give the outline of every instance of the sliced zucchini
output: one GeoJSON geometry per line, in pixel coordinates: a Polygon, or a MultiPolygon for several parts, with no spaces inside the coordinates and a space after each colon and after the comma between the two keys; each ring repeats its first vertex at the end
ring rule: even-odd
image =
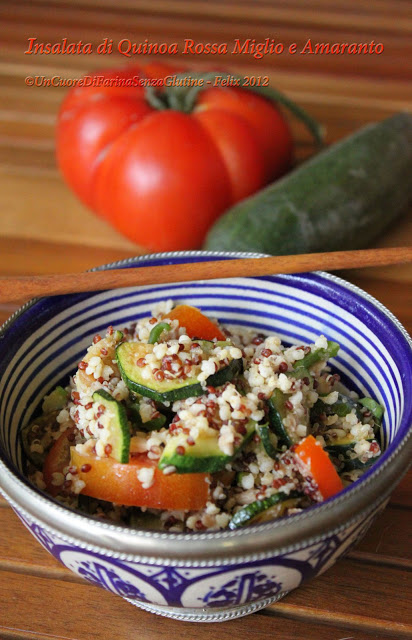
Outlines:
{"type": "MultiPolygon", "coordinates": [[[[350,436],[339,440],[330,445],[326,445],[324,449],[335,462],[340,472],[349,471],[356,469],[365,469],[375,462],[379,456],[377,456],[370,458],[364,462],[359,459],[354,452],[354,448],[357,443],[350,436]]],[[[377,442],[372,438],[366,440],[369,442],[377,442]]]]}
{"type": "Polygon", "coordinates": [[[126,412],[127,416],[132,425],[132,427],[136,429],[137,427],[140,431],[142,424],[142,420],[140,412],[140,403],[138,398],[130,398],[125,400],[126,412]]]}
{"type": "Polygon", "coordinates": [[[125,407],[119,402],[114,399],[109,393],[102,389],[100,389],[93,394],[93,401],[103,405],[109,416],[109,423],[107,427],[109,434],[107,442],[112,448],[109,456],[121,463],[129,463],[130,441],[130,431],[125,407]]]}
{"type": "Polygon", "coordinates": [[[310,413],[312,423],[320,421],[320,417],[323,413],[327,416],[336,414],[339,417],[344,417],[354,409],[355,409],[358,420],[364,423],[365,417],[361,410],[362,407],[366,407],[372,414],[376,426],[380,426],[381,420],[384,412],[384,408],[374,400],[366,397],[359,400],[355,400],[339,392],[337,402],[331,405],[323,402],[322,397],[320,397],[312,408],[310,413]]]}
{"type": "Polygon", "coordinates": [[[201,473],[206,472],[215,473],[224,469],[227,464],[231,462],[238,453],[250,440],[255,430],[256,423],[250,420],[246,427],[247,432],[242,441],[236,449],[232,456],[226,454],[218,447],[219,432],[211,428],[204,432],[200,433],[194,445],[189,445],[187,442],[188,435],[184,433],[180,433],[170,439],[165,448],[158,464],[159,469],[163,469],[170,465],[175,467],[177,473],[201,473]]]}
{"type": "Polygon", "coordinates": [[[141,424],[140,429],[146,432],[153,431],[157,431],[163,428],[167,425],[167,417],[161,413],[159,416],[141,424]]]}
{"type": "MultiPolygon", "coordinates": [[[[196,377],[189,377],[185,379],[157,380],[149,369],[145,367],[140,367],[135,363],[153,351],[153,345],[136,342],[124,342],[116,349],[116,355],[122,377],[128,387],[134,392],[161,402],[173,402],[179,399],[203,395],[204,389],[196,377]],[[150,375],[145,379],[146,371],[150,375]]],[[[231,380],[243,372],[243,363],[242,358],[231,360],[228,366],[221,369],[207,378],[207,384],[213,386],[220,386],[231,380]]],[[[205,355],[208,356],[215,343],[198,340],[205,355]]],[[[221,347],[226,343],[220,343],[221,347]]]]}
{"type": "Polygon", "coordinates": [[[267,424],[263,425],[256,425],[256,431],[260,438],[264,449],[268,456],[274,459],[278,458],[277,443],[277,439],[276,435],[272,432],[267,424]]]}
{"type": "Polygon", "coordinates": [[[155,514],[150,511],[143,512],[139,507],[132,507],[130,511],[128,522],[129,526],[134,529],[155,530],[163,530],[163,524],[158,514],[155,514]]]}
{"type": "Polygon", "coordinates": [[[134,430],[145,431],[147,432],[155,430],[159,430],[167,425],[170,420],[167,416],[161,413],[157,417],[145,422],[143,422],[140,411],[140,403],[138,398],[134,398],[126,401],[126,412],[134,430]]]}
{"type": "Polygon", "coordinates": [[[268,402],[269,411],[268,416],[270,425],[278,439],[278,446],[289,448],[296,442],[289,433],[284,423],[287,413],[287,409],[284,404],[288,400],[288,396],[278,389],[275,390],[268,402]]]}
{"type": "Polygon", "coordinates": [[[269,521],[283,516],[287,509],[295,507],[299,504],[300,499],[304,497],[302,493],[293,490],[289,495],[279,492],[267,498],[253,502],[240,509],[232,518],[229,523],[229,528],[233,530],[246,525],[256,524],[269,521]]]}
{"type": "Polygon", "coordinates": [[[336,356],[338,352],[340,347],[338,343],[331,341],[327,341],[327,348],[322,348],[316,349],[305,355],[303,359],[296,361],[293,365],[294,369],[299,369],[303,367],[308,369],[315,364],[322,361],[327,361],[331,358],[336,356]]]}
{"type": "Polygon", "coordinates": [[[331,405],[324,402],[321,396],[315,403],[310,412],[310,417],[312,424],[321,421],[322,414],[328,416],[336,414],[340,417],[344,417],[350,413],[353,409],[357,410],[358,419],[362,416],[358,412],[358,407],[356,401],[349,397],[339,392],[337,402],[331,405]]]}
{"type": "Polygon", "coordinates": [[[47,414],[55,411],[59,411],[65,407],[68,401],[69,394],[63,387],[57,386],[51,393],[44,398],[42,405],[42,410],[43,414],[47,414]]]}

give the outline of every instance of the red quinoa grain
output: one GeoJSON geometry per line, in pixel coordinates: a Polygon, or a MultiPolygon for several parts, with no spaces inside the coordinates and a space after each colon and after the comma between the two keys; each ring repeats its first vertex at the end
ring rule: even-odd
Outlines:
{"type": "Polygon", "coordinates": [[[88,473],[92,469],[92,465],[88,463],[81,465],[80,471],[83,473],[88,473]]]}

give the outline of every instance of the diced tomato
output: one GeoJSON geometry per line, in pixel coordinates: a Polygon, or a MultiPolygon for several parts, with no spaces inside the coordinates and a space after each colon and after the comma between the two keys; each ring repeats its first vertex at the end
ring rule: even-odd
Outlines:
{"type": "Polygon", "coordinates": [[[178,320],[181,327],[185,327],[187,334],[192,338],[197,338],[205,340],[212,340],[215,338],[218,340],[225,340],[226,338],[225,334],[207,317],[197,308],[187,305],[177,305],[171,312],[167,314],[167,318],[178,320]]]}
{"type": "Polygon", "coordinates": [[[313,436],[309,435],[295,448],[295,453],[301,460],[315,480],[324,499],[331,497],[343,489],[343,484],[327,453],[313,436]]]}
{"type": "Polygon", "coordinates": [[[202,473],[186,474],[178,474],[174,473],[166,475],[157,468],[157,462],[148,458],[146,454],[132,455],[128,464],[117,463],[113,458],[99,458],[94,455],[82,455],[75,448],[71,447],[71,464],[77,467],[78,473],[77,477],[86,484],[81,493],[95,498],[128,506],[145,506],[151,508],[174,510],[196,510],[204,507],[208,499],[210,479],[209,474],[202,473]],[[144,469],[153,470],[153,483],[147,488],[143,488],[143,483],[138,478],[138,472],[144,469]]]}

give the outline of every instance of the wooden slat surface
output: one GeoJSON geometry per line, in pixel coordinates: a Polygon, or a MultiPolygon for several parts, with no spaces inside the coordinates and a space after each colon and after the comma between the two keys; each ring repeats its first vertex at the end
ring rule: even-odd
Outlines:
{"type": "MultiPolygon", "coordinates": [[[[266,36],[286,45],[296,42],[301,48],[309,37],[314,42],[383,42],[385,51],[381,56],[315,55],[267,56],[259,61],[249,55],[228,55],[223,58],[200,56],[163,56],[161,61],[201,69],[223,67],[241,74],[269,75],[270,83],[291,96],[327,127],[326,141],[330,144],[368,123],[412,107],[412,4],[407,0],[313,0],[309,3],[300,0],[161,0],[46,0],[22,0],[18,3],[0,2],[0,275],[77,271],[138,254],[143,252],[82,206],[65,186],[57,170],[54,153],[54,131],[59,105],[67,89],[25,86],[25,76],[76,78],[93,68],[116,67],[129,61],[118,53],[108,56],[24,56],[29,36],[45,42],[74,41],[91,42],[95,46],[104,39],[178,43],[181,49],[185,37],[200,42],[228,42],[230,48],[235,38],[263,40],[266,36]]],[[[388,507],[356,548],[328,572],[260,613],[216,627],[171,621],[140,611],[113,595],[85,583],[56,562],[32,538],[4,500],[0,497],[0,636],[2,640],[50,639],[83,640],[122,640],[136,637],[151,640],[177,636],[189,639],[230,638],[238,635],[248,640],[370,640],[380,638],[412,638],[411,590],[412,547],[412,470],[395,489],[388,507]]],[[[412,265],[343,274],[387,305],[412,333],[412,265]]],[[[383,246],[412,244],[411,209],[378,243],[383,246]]],[[[302,125],[290,119],[296,142],[296,162],[300,162],[315,152],[309,136],[302,125]]],[[[0,306],[0,323],[14,311],[15,305],[0,306]]],[[[134,56],[132,63],[147,62],[146,56],[134,56]]]]}

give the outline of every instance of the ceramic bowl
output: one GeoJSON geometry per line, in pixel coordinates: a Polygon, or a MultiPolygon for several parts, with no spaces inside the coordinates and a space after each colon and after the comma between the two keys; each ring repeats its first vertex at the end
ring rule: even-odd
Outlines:
{"type": "MultiPolygon", "coordinates": [[[[196,621],[219,621],[245,615],[272,603],[307,580],[323,572],[363,536],[377,514],[383,509],[393,489],[405,472],[412,454],[412,341],[394,316],[369,295],[333,275],[320,273],[232,279],[134,288],[40,299],[26,304],[4,324],[0,334],[0,489],[20,518],[41,544],[73,572],[149,611],[175,618],[196,621]],[[196,306],[224,323],[237,324],[266,332],[277,332],[285,343],[312,342],[322,333],[342,346],[332,365],[346,382],[362,394],[373,396],[386,406],[382,436],[385,453],[356,483],[334,498],[294,516],[236,531],[182,534],[136,531],[90,518],[67,509],[29,484],[25,476],[18,432],[28,422],[44,395],[59,383],[67,381],[94,336],[112,324],[119,327],[149,314],[153,303],[169,298],[196,306]]],[[[220,258],[257,257],[253,254],[186,252],[141,257],[108,266],[121,267],[195,262],[220,258]]]]}

